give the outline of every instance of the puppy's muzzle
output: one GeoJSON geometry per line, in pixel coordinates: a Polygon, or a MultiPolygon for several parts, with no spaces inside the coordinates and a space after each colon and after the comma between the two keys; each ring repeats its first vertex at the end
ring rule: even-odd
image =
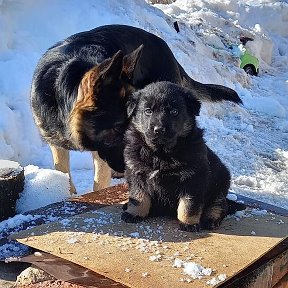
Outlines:
{"type": "Polygon", "coordinates": [[[153,130],[154,134],[157,135],[164,135],[166,132],[166,128],[164,127],[159,126],[155,126],[153,130]]]}

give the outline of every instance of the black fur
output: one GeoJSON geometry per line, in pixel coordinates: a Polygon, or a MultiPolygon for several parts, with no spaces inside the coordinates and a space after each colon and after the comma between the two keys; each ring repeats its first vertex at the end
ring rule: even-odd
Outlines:
{"type": "Polygon", "coordinates": [[[33,78],[31,94],[32,111],[36,122],[40,129],[43,138],[50,144],[69,150],[92,150],[99,151],[100,157],[107,160],[110,166],[120,172],[124,170],[123,155],[123,134],[127,126],[127,118],[125,104],[127,97],[133,89],[140,89],[152,82],[165,80],[173,82],[193,90],[197,99],[201,100],[216,101],[226,100],[238,103],[242,102],[235,91],[220,85],[202,84],[191,79],[177,61],[166,43],[158,37],[141,29],[123,25],[109,25],[73,35],[56,44],[47,51],[40,60],[36,68],[33,78]],[[79,100],[78,89],[84,74],[94,67],[97,67],[99,79],[95,83],[94,99],[97,103],[93,106],[88,106],[80,121],[82,125],[71,128],[70,123],[75,115],[70,113],[79,100]],[[128,55],[136,51],[137,54],[132,62],[128,55]],[[122,89],[126,91],[124,96],[120,96],[122,89]],[[71,136],[77,134],[76,139],[71,136]],[[107,133],[103,134],[104,129],[107,133]]]}
{"type": "Polygon", "coordinates": [[[197,127],[195,117],[199,114],[200,104],[192,91],[168,82],[158,82],[147,86],[143,89],[133,94],[128,104],[128,114],[131,118],[131,123],[126,133],[126,146],[124,152],[126,167],[125,175],[129,185],[129,201],[125,208],[121,218],[127,222],[137,222],[150,215],[164,215],[177,216],[180,222],[180,229],[191,231],[197,231],[200,227],[204,229],[210,229],[218,227],[225,216],[230,212],[226,198],[230,184],[230,174],[228,170],[215,153],[208,148],[203,139],[203,131],[197,127]]]}

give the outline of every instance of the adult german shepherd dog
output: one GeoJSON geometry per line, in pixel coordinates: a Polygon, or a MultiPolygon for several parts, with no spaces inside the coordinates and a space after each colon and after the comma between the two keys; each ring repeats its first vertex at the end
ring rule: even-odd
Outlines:
{"type": "Polygon", "coordinates": [[[226,199],[230,183],[230,174],[228,170],[217,156],[204,142],[202,129],[198,128],[195,117],[200,113],[200,103],[197,99],[195,92],[169,82],[157,82],[149,85],[133,94],[128,103],[128,117],[132,118],[126,133],[126,146],[124,152],[124,157],[126,165],[125,174],[129,187],[129,201],[124,207],[125,212],[122,213],[122,219],[127,222],[137,222],[150,215],[164,215],[177,216],[180,223],[180,229],[190,231],[196,231],[200,229],[213,229],[218,227],[226,215],[236,211],[245,209],[245,205],[230,201],[226,199]]]}
{"type": "MultiPolygon", "coordinates": [[[[129,95],[136,90],[143,88],[148,84],[157,81],[169,81],[191,89],[198,100],[217,101],[226,100],[238,103],[242,102],[235,91],[224,86],[209,84],[202,84],[191,79],[177,61],[166,43],[158,37],[141,29],[123,25],[108,25],[73,35],[51,47],[41,58],[34,73],[31,91],[31,101],[33,116],[42,136],[48,143],[52,152],[55,168],[70,175],[69,160],[69,150],[92,151],[95,169],[94,184],[94,191],[108,186],[111,178],[111,171],[110,167],[119,172],[124,172],[123,148],[123,135],[128,124],[125,105],[129,95]]],[[[71,180],[71,193],[75,192],[75,188],[71,180]]]]}

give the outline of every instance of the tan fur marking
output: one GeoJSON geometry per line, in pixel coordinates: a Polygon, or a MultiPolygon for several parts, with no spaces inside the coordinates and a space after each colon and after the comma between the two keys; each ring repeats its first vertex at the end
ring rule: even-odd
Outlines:
{"type": "Polygon", "coordinates": [[[86,72],[82,78],[81,82],[78,89],[78,93],[77,102],[75,106],[79,109],[95,109],[96,105],[96,101],[95,88],[98,78],[99,74],[99,71],[98,66],[94,66],[94,67],[87,72],[86,72]]]}
{"type": "Polygon", "coordinates": [[[60,171],[64,173],[68,173],[69,177],[70,187],[70,193],[71,195],[76,194],[76,189],[72,181],[71,177],[69,160],[69,151],[49,144],[50,148],[52,153],[55,170],[56,170],[60,171]]]}
{"type": "Polygon", "coordinates": [[[145,217],[148,216],[151,205],[151,200],[149,196],[144,193],[141,193],[141,195],[139,194],[136,196],[141,196],[136,200],[140,201],[140,205],[135,206],[130,202],[128,202],[128,206],[126,212],[127,212],[132,215],[135,216],[145,217]]]}
{"type": "Polygon", "coordinates": [[[191,214],[190,206],[191,206],[190,200],[184,197],[179,200],[179,203],[177,211],[177,217],[179,221],[185,224],[193,225],[195,224],[199,224],[201,215],[201,213],[198,213],[192,216],[189,216],[189,214],[191,214]]]}
{"type": "Polygon", "coordinates": [[[96,151],[93,151],[92,153],[94,165],[94,178],[93,191],[97,191],[107,187],[110,186],[111,182],[111,169],[106,162],[101,159],[96,151]]]}
{"type": "Polygon", "coordinates": [[[71,137],[75,146],[80,150],[83,150],[82,143],[82,134],[85,133],[89,138],[93,137],[92,130],[93,132],[92,124],[87,122],[83,121],[84,114],[97,110],[96,104],[97,106],[95,87],[98,77],[99,72],[98,70],[98,66],[95,66],[87,72],[84,75],[78,88],[77,102],[75,104],[71,112],[69,117],[68,124],[70,128],[71,137]],[[88,134],[91,130],[91,135],[88,134]]]}

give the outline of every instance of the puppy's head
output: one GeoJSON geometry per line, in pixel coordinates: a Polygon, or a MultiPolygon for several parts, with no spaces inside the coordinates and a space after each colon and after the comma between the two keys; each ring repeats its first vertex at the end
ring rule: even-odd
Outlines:
{"type": "Polygon", "coordinates": [[[127,104],[127,110],[128,116],[132,118],[131,123],[143,136],[148,146],[152,149],[157,149],[161,147],[168,149],[173,148],[177,143],[178,137],[186,137],[196,126],[195,116],[199,115],[201,105],[199,101],[193,96],[192,92],[175,84],[168,82],[158,82],[149,85],[133,94],[127,104]]]}
{"type": "Polygon", "coordinates": [[[121,50],[115,53],[112,57],[93,67],[83,75],[78,88],[78,96],[70,115],[69,121],[71,136],[79,149],[99,150],[102,147],[107,148],[119,145],[123,139],[123,135],[127,126],[127,116],[125,104],[127,100],[127,96],[134,91],[133,82],[133,74],[143,48],[143,44],[129,54],[124,56],[121,50]]]}

